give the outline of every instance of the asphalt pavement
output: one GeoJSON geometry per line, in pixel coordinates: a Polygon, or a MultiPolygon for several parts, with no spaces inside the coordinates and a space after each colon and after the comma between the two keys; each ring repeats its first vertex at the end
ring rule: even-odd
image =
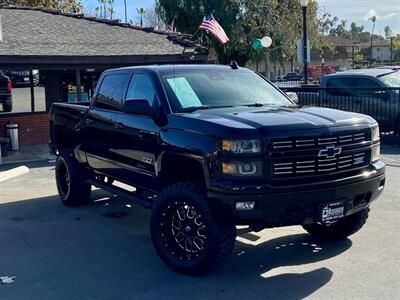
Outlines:
{"type": "Polygon", "coordinates": [[[400,299],[400,207],[399,190],[400,166],[389,166],[387,170],[387,185],[383,196],[373,203],[370,218],[361,231],[341,242],[321,242],[312,238],[298,226],[264,230],[257,233],[252,232],[239,235],[231,258],[219,269],[205,277],[188,277],[176,274],[163,265],[153,249],[148,228],[150,212],[124,199],[96,189],[92,194],[93,203],[77,208],[66,208],[58,201],[54,179],[54,166],[45,162],[36,162],[27,165],[30,169],[29,173],[0,183],[0,276],[16,276],[14,283],[0,284],[0,299],[179,299],[400,299]]]}

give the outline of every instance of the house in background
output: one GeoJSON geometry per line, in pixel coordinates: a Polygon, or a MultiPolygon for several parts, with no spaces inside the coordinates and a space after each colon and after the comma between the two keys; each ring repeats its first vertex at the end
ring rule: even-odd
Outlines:
{"type": "Polygon", "coordinates": [[[138,65],[166,64],[206,63],[208,59],[208,49],[195,43],[186,35],[162,31],[149,27],[141,27],[122,23],[117,20],[106,20],[79,14],[64,13],[57,10],[39,8],[0,6],[0,11],[2,26],[2,39],[0,43],[0,70],[10,70],[24,78],[24,85],[15,85],[12,89],[13,110],[9,113],[0,108],[0,136],[4,135],[4,125],[10,121],[19,124],[20,144],[45,143],[49,140],[49,124],[47,112],[53,102],[71,102],[88,101],[102,71],[109,68],[138,65]],[[39,74],[39,79],[35,82],[35,74],[39,74]]]}
{"type": "MultiPolygon", "coordinates": [[[[390,41],[384,40],[375,40],[374,42],[373,40],[372,53],[372,59],[377,63],[391,62],[391,50],[390,41]]],[[[362,52],[364,55],[364,57],[371,57],[371,47],[370,43],[366,43],[362,45],[362,52]]]]}

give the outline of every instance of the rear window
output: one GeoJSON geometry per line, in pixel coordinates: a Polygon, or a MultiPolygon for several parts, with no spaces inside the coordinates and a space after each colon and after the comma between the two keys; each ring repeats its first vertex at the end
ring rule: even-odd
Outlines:
{"type": "Polygon", "coordinates": [[[122,101],[124,97],[127,87],[129,79],[129,74],[111,74],[105,76],[102,81],[97,95],[95,101],[95,107],[102,109],[118,111],[122,110],[122,101]]]}
{"type": "Polygon", "coordinates": [[[386,86],[389,87],[397,88],[400,88],[400,71],[396,71],[398,72],[391,73],[377,78],[386,86]]]}

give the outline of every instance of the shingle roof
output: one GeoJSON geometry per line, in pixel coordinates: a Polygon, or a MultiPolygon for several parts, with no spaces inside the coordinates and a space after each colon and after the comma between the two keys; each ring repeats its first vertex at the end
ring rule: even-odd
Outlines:
{"type": "Polygon", "coordinates": [[[143,28],[133,25],[120,23],[119,20],[104,20],[77,14],[63,13],[59,11],[40,8],[16,7],[0,7],[3,39],[0,43],[0,56],[109,56],[125,56],[180,55],[185,47],[191,47],[203,55],[208,53],[207,48],[195,44],[188,35],[173,34],[148,28],[143,28]]]}

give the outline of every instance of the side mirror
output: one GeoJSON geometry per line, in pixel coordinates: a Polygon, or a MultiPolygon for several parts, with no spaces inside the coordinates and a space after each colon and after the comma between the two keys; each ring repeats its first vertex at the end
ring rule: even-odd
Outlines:
{"type": "Polygon", "coordinates": [[[128,99],[124,101],[124,111],[126,114],[130,114],[147,116],[154,117],[156,114],[156,110],[152,107],[150,105],[148,101],[144,99],[128,99]]]}
{"type": "Polygon", "coordinates": [[[286,92],[286,94],[290,100],[294,102],[296,104],[300,103],[299,102],[299,100],[297,94],[298,93],[293,92],[286,92]]]}

